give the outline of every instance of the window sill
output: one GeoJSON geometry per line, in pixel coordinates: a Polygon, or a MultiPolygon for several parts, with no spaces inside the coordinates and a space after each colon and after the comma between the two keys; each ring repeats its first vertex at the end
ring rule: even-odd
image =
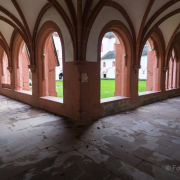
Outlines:
{"type": "Polygon", "coordinates": [[[9,90],[10,92],[11,89],[3,87],[1,87],[2,89],[9,90]]]}
{"type": "Polygon", "coordinates": [[[139,97],[140,96],[151,94],[159,93],[161,91],[147,91],[139,93],[139,97]]]}
{"type": "Polygon", "coordinates": [[[32,95],[32,92],[23,90],[15,90],[15,92],[21,93],[25,94],[32,95]]]}
{"type": "Polygon", "coordinates": [[[63,104],[63,98],[54,97],[50,96],[43,96],[45,97],[40,97],[41,99],[45,99],[51,101],[61,103],[63,104]]]}
{"type": "Polygon", "coordinates": [[[178,88],[169,88],[171,89],[166,89],[166,91],[170,91],[180,89],[178,88]]]}
{"type": "Polygon", "coordinates": [[[128,99],[128,97],[120,96],[114,96],[116,97],[112,97],[103,99],[100,100],[100,103],[105,103],[109,102],[116,101],[124,99],[128,99]]]}

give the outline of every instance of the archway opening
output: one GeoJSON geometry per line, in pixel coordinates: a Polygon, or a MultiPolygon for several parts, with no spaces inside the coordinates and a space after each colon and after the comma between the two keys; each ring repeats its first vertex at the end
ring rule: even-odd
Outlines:
{"type": "Polygon", "coordinates": [[[148,93],[152,93],[154,91],[160,91],[161,87],[160,80],[161,69],[160,66],[160,58],[158,55],[157,48],[153,39],[151,38],[149,38],[144,47],[141,58],[141,64],[140,62],[141,68],[140,70],[139,68],[139,78],[138,91],[140,94],[144,92],[148,93]]]}
{"type": "Polygon", "coordinates": [[[11,88],[11,79],[9,70],[7,69],[8,67],[8,58],[6,52],[3,50],[2,52],[0,65],[1,67],[1,72],[0,85],[4,88],[12,89],[11,88]]]}
{"type": "Polygon", "coordinates": [[[24,41],[23,41],[20,47],[18,57],[16,67],[17,65],[17,70],[16,77],[17,75],[16,81],[17,85],[16,90],[32,91],[32,76],[31,72],[28,67],[29,64],[30,66],[30,56],[28,48],[24,41]]]}
{"type": "Polygon", "coordinates": [[[52,36],[52,40],[54,48],[55,55],[57,60],[57,65],[55,70],[56,82],[56,87],[57,97],[62,98],[63,98],[63,67],[62,52],[62,47],[60,38],[57,32],[54,32],[52,36]]]}
{"type": "Polygon", "coordinates": [[[40,86],[40,96],[51,96],[56,97],[63,98],[63,69],[62,50],[62,46],[60,38],[57,32],[53,32],[51,31],[46,38],[44,42],[43,49],[43,53],[42,60],[39,65],[40,65],[40,74],[39,78],[40,86]]]}
{"type": "MultiPolygon", "coordinates": [[[[129,62],[127,66],[127,58],[126,49],[123,38],[122,38],[120,33],[119,32],[117,28],[113,31],[106,32],[102,39],[101,48],[101,61],[100,65],[101,65],[100,69],[101,87],[101,92],[100,96],[102,100],[103,99],[107,98],[124,96],[128,97],[129,95],[128,86],[129,88],[128,70],[130,66],[129,62]]],[[[129,58],[131,57],[130,55],[129,58]]]]}
{"type": "Polygon", "coordinates": [[[100,69],[101,69],[100,73],[101,83],[101,99],[112,97],[114,97],[115,87],[115,71],[116,71],[114,63],[112,63],[116,61],[116,44],[117,38],[113,32],[107,32],[104,36],[102,40],[101,47],[101,65],[100,69]]]}
{"type": "Polygon", "coordinates": [[[148,47],[149,43],[147,41],[143,49],[143,51],[141,57],[140,65],[141,67],[139,70],[139,74],[138,89],[138,93],[144,92],[146,88],[147,76],[147,63],[148,57],[147,59],[148,53],[148,47]]]}
{"type": "Polygon", "coordinates": [[[165,84],[166,90],[175,89],[179,87],[179,74],[180,70],[179,63],[177,60],[176,54],[174,48],[172,51],[172,55],[170,59],[169,58],[168,67],[169,67],[167,71],[166,72],[166,80],[165,84]]]}

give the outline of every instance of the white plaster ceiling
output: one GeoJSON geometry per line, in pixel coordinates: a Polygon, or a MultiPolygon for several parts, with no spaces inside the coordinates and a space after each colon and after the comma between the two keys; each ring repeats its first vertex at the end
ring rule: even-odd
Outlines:
{"type": "Polygon", "coordinates": [[[124,17],[120,14],[118,10],[114,10],[112,9],[114,8],[105,6],[101,11],[97,17],[92,27],[89,37],[90,41],[88,41],[87,48],[86,61],[95,62],[97,61],[97,54],[98,44],[99,36],[101,32],[101,31],[107,23],[113,20],[117,20],[123,22],[129,30],[130,32],[130,28],[124,17]]]}
{"type": "Polygon", "coordinates": [[[147,7],[149,2],[149,0],[113,0],[118,3],[125,9],[129,16],[134,26],[136,34],[136,37],[138,37],[138,34],[142,20],[147,7]]]}
{"type": "Polygon", "coordinates": [[[57,24],[58,25],[60,29],[62,34],[63,34],[63,38],[65,49],[65,60],[66,62],[74,60],[73,59],[73,47],[70,35],[69,34],[68,30],[63,20],[59,15],[57,11],[52,7],[50,7],[45,13],[41,20],[39,26],[38,31],[38,33],[41,27],[45,22],[50,20],[57,24]]]}
{"type": "Polygon", "coordinates": [[[0,0],[0,5],[7,10],[12,14],[20,21],[22,22],[22,21],[18,13],[11,0],[0,0]]]}
{"type": "Polygon", "coordinates": [[[47,2],[46,0],[17,0],[18,3],[24,15],[30,30],[32,36],[33,32],[33,31],[36,21],[36,20],[40,11],[42,8],[47,2]]]}
{"type": "Polygon", "coordinates": [[[179,13],[175,15],[163,22],[159,27],[161,30],[164,36],[166,47],[167,47],[172,35],[176,29],[180,22],[180,13],[179,13]]]}
{"type": "Polygon", "coordinates": [[[168,2],[170,1],[168,0],[155,0],[155,2],[154,2],[152,7],[147,18],[147,23],[148,21],[160,8],[168,2]]]}
{"type": "MultiPolygon", "coordinates": [[[[150,0],[114,0],[115,2],[120,4],[125,10],[129,16],[134,26],[135,31],[136,33],[137,38],[139,36],[138,35],[141,23],[150,0]]],[[[29,27],[31,34],[32,35],[37,18],[39,13],[42,8],[48,1],[46,0],[16,0],[23,13],[29,27]]],[[[160,25],[160,29],[161,29],[165,37],[166,45],[172,35],[173,31],[176,27],[176,26],[179,22],[178,19],[178,15],[171,18],[170,18],[160,25]]],[[[0,5],[11,13],[23,24],[21,18],[18,13],[11,0],[0,0],[0,5]]],[[[170,0],[155,0],[153,5],[146,20],[146,24],[150,18],[164,5],[168,2],[170,2],[170,0]]],[[[4,22],[1,21],[0,27],[0,31],[2,32],[8,43],[9,44],[12,35],[13,29],[12,27],[4,22]]],[[[179,1],[174,4],[174,5],[170,7],[156,18],[152,24],[149,28],[148,31],[162,18],[171,12],[179,8],[180,8],[180,3],[179,1]]],[[[66,13],[70,20],[72,22],[70,14],[66,5],[65,0],[57,0],[60,4],[66,13]]],[[[109,11],[105,13],[106,15],[99,21],[106,21],[109,17],[112,18],[113,11],[116,12],[112,7],[111,13],[109,13],[109,11]]],[[[89,16],[100,1],[101,0],[94,0],[91,8],[89,14],[89,16]]],[[[119,13],[115,19],[121,19],[127,26],[127,28],[129,28],[127,23],[125,19],[123,19],[121,14],[119,13]]],[[[15,24],[11,18],[4,14],[5,13],[0,12],[0,15],[10,20],[15,24]]],[[[77,0],[72,0],[72,2],[75,8],[75,9],[77,13],[77,0]]],[[[83,11],[85,6],[86,0],[82,0],[83,9],[83,11]]],[[[49,14],[49,19],[54,17],[54,15],[49,14]]],[[[61,17],[60,16],[57,12],[56,15],[59,19],[61,17]]],[[[104,11],[104,8],[101,10],[104,11]]],[[[51,12],[55,12],[53,11],[51,10],[51,12]]],[[[61,24],[60,27],[61,29],[61,24]]]]}
{"type": "MultiPolygon", "coordinates": [[[[13,20],[8,16],[1,12],[0,11],[0,16],[2,16],[11,21],[13,20]]],[[[13,22],[18,28],[18,25],[13,21],[13,22]]]]}
{"type": "Polygon", "coordinates": [[[70,14],[67,6],[64,0],[57,0],[64,10],[69,18],[71,22],[72,22],[70,14]]]}
{"type": "Polygon", "coordinates": [[[12,34],[14,29],[13,27],[3,21],[0,20],[0,27],[4,27],[0,29],[2,30],[0,30],[6,40],[8,44],[9,45],[10,45],[11,37],[12,34]]]}
{"type": "MultiPolygon", "coordinates": [[[[175,3],[173,6],[172,6],[167,9],[161,14],[156,18],[149,28],[148,32],[149,31],[151,30],[151,29],[157,22],[168,14],[177,9],[180,8],[180,2],[175,3]]],[[[148,33],[147,31],[146,35],[148,33]]]]}

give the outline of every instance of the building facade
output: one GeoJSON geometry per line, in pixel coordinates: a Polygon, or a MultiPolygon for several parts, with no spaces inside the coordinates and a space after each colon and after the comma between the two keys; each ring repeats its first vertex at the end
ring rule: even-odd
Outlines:
{"type": "MultiPolygon", "coordinates": [[[[103,38],[101,46],[101,77],[102,79],[105,78],[115,79],[116,69],[115,63],[116,61],[116,44],[121,43],[117,40],[119,39],[111,32],[107,32],[103,38]]],[[[139,80],[146,80],[147,78],[147,52],[148,48],[147,47],[147,43],[146,43],[142,53],[141,59],[140,63],[141,67],[139,70],[139,80]]]]}

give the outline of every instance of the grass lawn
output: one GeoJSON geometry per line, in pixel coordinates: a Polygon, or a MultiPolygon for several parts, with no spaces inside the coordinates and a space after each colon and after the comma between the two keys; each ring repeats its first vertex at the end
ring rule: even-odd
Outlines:
{"type": "Polygon", "coordinates": [[[146,81],[139,81],[138,88],[138,92],[141,93],[139,92],[144,92],[146,87],[146,81]]]}
{"type": "Polygon", "coordinates": [[[58,97],[63,98],[63,81],[56,81],[56,91],[58,95],[58,97]]]}
{"type": "MultiPolygon", "coordinates": [[[[110,97],[114,97],[115,85],[115,80],[101,80],[101,99],[107,98],[110,97]]],[[[139,81],[139,92],[144,92],[146,87],[146,81],[139,81]]]]}
{"type": "MultiPolygon", "coordinates": [[[[63,81],[56,81],[56,87],[57,97],[63,98],[63,81]]],[[[32,89],[30,89],[30,92],[32,92],[32,89]]]]}
{"type": "MultiPolygon", "coordinates": [[[[110,97],[114,97],[115,85],[115,80],[101,80],[101,99],[107,98],[110,97]]],[[[58,95],[58,97],[63,98],[63,81],[56,81],[56,91],[58,95]]],[[[139,81],[139,92],[144,92],[146,87],[146,81],[139,81]]],[[[32,92],[32,88],[30,91],[32,92]]]]}

